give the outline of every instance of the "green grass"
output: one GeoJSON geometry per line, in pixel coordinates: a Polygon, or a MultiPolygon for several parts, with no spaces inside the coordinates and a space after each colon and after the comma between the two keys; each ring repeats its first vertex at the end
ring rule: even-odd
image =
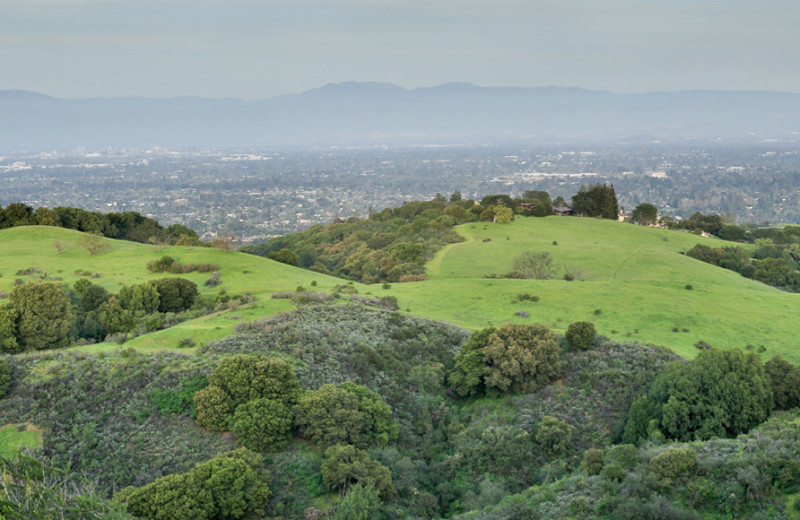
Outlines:
{"type": "MultiPolygon", "coordinates": [[[[270,295],[275,292],[296,289],[299,285],[311,290],[329,292],[336,285],[345,283],[340,279],[293,267],[253,255],[200,247],[158,247],[124,241],[108,240],[112,247],[108,252],[92,255],[78,245],[83,234],[73,230],[41,226],[31,226],[0,230],[0,291],[11,292],[16,278],[31,280],[35,276],[16,276],[16,272],[30,268],[37,268],[71,286],[80,276],[74,273],[79,270],[100,273],[102,277],[89,279],[116,294],[123,285],[130,285],[169,276],[181,276],[196,283],[202,295],[213,298],[223,289],[230,295],[249,293],[257,298],[257,303],[188,321],[177,326],[133,339],[124,345],[147,351],[176,349],[181,339],[189,337],[199,346],[231,334],[236,324],[274,314],[292,307],[290,300],[271,300],[270,295]],[[203,286],[211,274],[195,272],[179,275],[150,273],[146,267],[148,263],[168,254],[182,264],[207,263],[219,265],[222,284],[214,288],[203,286]],[[64,253],[59,255],[53,244],[57,239],[66,245],[64,253]],[[312,280],[319,286],[311,287],[312,280]]],[[[120,347],[115,342],[74,348],[88,352],[113,351],[120,347]]],[[[0,304],[7,303],[8,299],[0,299],[0,304]]]]}
{"type": "MultiPolygon", "coordinates": [[[[475,329],[507,322],[542,323],[562,333],[572,321],[594,321],[599,333],[620,340],[628,339],[663,345],[684,356],[692,357],[698,352],[694,344],[700,340],[719,347],[764,347],[764,360],[778,353],[794,363],[800,363],[796,337],[800,306],[800,294],[787,293],[744,278],[738,274],[680,255],[698,242],[720,247],[726,243],[689,234],[594,219],[552,217],[544,218],[520,218],[509,224],[475,223],[455,228],[467,241],[447,246],[427,265],[428,281],[392,285],[390,289],[355,284],[360,294],[397,297],[402,311],[475,329]],[[529,249],[551,253],[557,274],[550,280],[489,279],[482,276],[510,272],[516,255],[529,249]],[[565,264],[580,272],[577,280],[569,282],[562,279],[565,264]],[[540,298],[538,302],[517,302],[517,296],[524,293],[540,298]],[[514,316],[519,310],[531,314],[528,318],[514,316]]],[[[113,240],[110,252],[92,256],[77,245],[82,233],[58,228],[26,227],[0,231],[0,290],[11,291],[17,270],[36,267],[71,284],[80,277],[73,273],[79,269],[102,273],[102,277],[93,280],[115,293],[122,286],[166,276],[147,272],[146,263],[167,254],[182,263],[212,263],[220,265],[222,285],[211,289],[203,285],[209,273],[181,275],[197,283],[203,295],[213,297],[223,288],[230,294],[250,293],[257,298],[256,303],[188,321],[175,327],[136,338],[124,344],[145,351],[176,349],[183,338],[190,338],[199,346],[232,334],[237,323],[258,319],[291,308],[290,300],[270,300],[272,292],[294,290],[297,286],[327,292],[344,281],[251,255],[205,248],[160,247],[113,240]],[[57,239],[67,244],[67,250],[60,256],[52,243],[57,239]]],[[[115,351],[120,345],[107,343],[74,348],[88,352],[115,351]]]]}
{"type": "Polygon", "coordinates": [[[25,448],[33,449],[42,445],[42,431],[29,424],[9,424],[4,426],[0,427],[0,457],[13,457],[20,449],[25,448]]]}
{"type": "Polygon", "coordinates": [[[480,223],[462,225],[455,229],[468,240],[447,246],[428,265],[429,281],[395,285],[387,292],[397,297],[402,308],[421,315],[474,329],[506,322],[542,323],[563,333],[572,321],[594,321],[600,333],[619,340],[630,339],[663,345],[684,356],[692,357],[698,352],[694,344],[699,341],[722,347],[764,346],[766,359],[776,353],[800,363],[800,353],[796,348],[797,321],[800,316],[800,294],[787,293],[744,278],[738,274],[680,255],[699,242],[714,246],[727,245],[721,241],[689,234],[594,219],[550,217],[544,219],[520,218],[509,224],[480,223]],[[548,280],[486,279],[485,275],[511,272],[514,258],[525,250],[547,251],[553,256],[556,275],[548,280]],[[564,265],[571,266],[583,273],[574,281],[563,281],[564,265]],[[513,301],[523,292],[540,298],[538,302],[513,301]],[[515,317],[517,311],[528,311],[530,318],[515,317]]]}

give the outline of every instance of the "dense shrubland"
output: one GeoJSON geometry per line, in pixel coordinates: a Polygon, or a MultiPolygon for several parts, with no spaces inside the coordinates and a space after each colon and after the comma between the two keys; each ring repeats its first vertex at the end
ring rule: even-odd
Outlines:
{"type": "Polygon", "coordinates": [[[521,518],[596,518],[620,520],[656,519],[793,518],[798,514],[795,497],[800,488],[800,434],[797,425],[800,420],[800,412],[795,410],[776,415],[748,434],[732,439],[718,438],[706,441],[680,445],[649,442],[638,448],[622,444],[610,448],[586,451],[581,469],[565,475],[561,478],[529,489],[519,494],[504,497],[498,505],[455,517],[461,520],[507,520],[521,518]]]}

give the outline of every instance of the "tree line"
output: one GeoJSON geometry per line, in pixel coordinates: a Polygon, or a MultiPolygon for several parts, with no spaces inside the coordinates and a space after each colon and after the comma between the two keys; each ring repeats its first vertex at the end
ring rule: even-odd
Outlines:
{"type": "Polygon", "coordinates": [[[144,243],[152,242],[174,245],[182,240],[190,245],[197,245],[198,239],[195,231],[181,224],[174,224],[164,228],[156,220],[142,216],[137,212],[109,213],[92,212],[72,207],[58,207],[52,208],[40,207],[35,209],[23,203],[11,203],[4,208],[0,207],[0,230],[19,226],[40,225],[66,228],[106,237],[144,243]]]}
{"type": "MultiPolygon", "coordinates": [[[[552,200],[546,191],[528,190],[518,199],[505,194],[487,195],[480,200],[464,199],[458,190],[448,198],[439,194],[431,200],[408,202],[397,208],[387,208],[379,212],[371,211],[367,219],[351,218],[334,222],[326,226],[316,225],[303,232],[278,237],[264,244],[244,246],[241,251],[263,256],[292,265],[365,283],[417,281],[425,279],[424,265],[439,250],[447,244],[464,240],[452,229],[456,225],[471,222],[510,222],[517,216],[543,217],[553,215],[554,208],[568,205],[562,197],[552,200]]],[[[572,199],[573,212],[584,216],[617,219],[618,207],[613,186],[599,185],[583,186],[572,199]]]]}
{"type": "Polygon", "coordinates": [[[123,286],[118,294],[112,294],[101,286],[83,278],[76,281],[72,288],[54,283],[33,281],[16,285],[9,295],[9,304],[0,307],[0,352],[14,353],[67,347],[77,341],[91,343],[115,336],[126,339],[128,334],[136,331],[143,333],[161,329],[166,325],[179,319],[178,315],[196,307],[207,307],[211,304],[199,298],[196,284],[188,280],[177,278],[164,278],[130,286],[123,286]]]}

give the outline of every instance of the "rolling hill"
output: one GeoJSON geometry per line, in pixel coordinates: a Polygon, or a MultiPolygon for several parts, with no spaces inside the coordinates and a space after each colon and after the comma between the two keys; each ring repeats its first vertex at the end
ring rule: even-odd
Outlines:
{"type": "MultiPolygon", "coordinates": [[[[796,346],[796,322],[800,314],[800,295],[783,292],[679,254],[699,242],[720,246],[720,241],[690,234],[593,219],[548,217],[543,219],[521,217],[509,224],[480,223],[459,225],[456,229],[467,241],[449,245],[426,265],[430,280],[390,286],[352,284],[361,295],[396,296],[401,311],[474,329],[506,322],[544,324],[561,333],[573,321],[594,321],[600,333],[617,340],[632,340],[666,346],[682,356],[693,357],[697,352],[696,343],[761,350],[767,358],[777,353],[794,362],[800,361],[796,346]],[[525,250],[547,251],[554,259],[554,276],[547,280],[526,280],[483,277],[511,272],[514,258],[525,250]],[[562,279],[565,268],[575,275],[573,282],[562,279]],[[537,297],[538,301],[520,301],[519,296],[537,297]]],[[[0,231],[0,291],[11,291],[17,270],[35,268],[70,285],[79,278],[75,271],[99,273],[102,277],[93,280],[115,293],[124,284],[138,283],[163,276],[147,272],[146,263],[168,254],[183,263],[213,263],[219,265],[223,285],[213,288],[203,286],[209,275],[195,272],[184,276],[198,284],[203,295],[212,296],[224,288],[229,295],[248,293],[256,297],[256,303],[182,323],[173,328],[135,338],[128,345],[146,349],[173,348],[181,338],[191,337],[199,346],[231,334],[236,324],[268,316],[291,307],[290,300],[270,298],[271,293],[294,290],[299,286],[327,293],[345,281],[250,255],[207,248],[150,246],[115,240],[110,251],[93,256],[79,246],[80,232],[46,227],[23,227],[0,231]],[[58,254],[52,243],[57,239],[68,245],[63,254],[58,254]]],[[[105,344],[79,347],[89,351],[114,349],[117,345],[105,344]]]]}

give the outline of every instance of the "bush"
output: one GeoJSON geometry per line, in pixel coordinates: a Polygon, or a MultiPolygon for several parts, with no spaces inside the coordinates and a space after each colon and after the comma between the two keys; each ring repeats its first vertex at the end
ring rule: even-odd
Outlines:
{"type": "Polygon", "coordinates": [[[581,465],[581,470],[588,476],[599,475],[603,468],[604,462],[603,451],[600,449],[593,448],[585,451],[581,465]]]}
{"type": "Polygon", "coordinates": [[[562,456],[566,453],[568,446],[572,439],[573,431],[573,427],[567,423],[551,416],[544,416],[537,427],[536,440],[549,456],[557,458],[562,456]]]}
{"type": "Polygon", "coordinates": [[[152,272],[157,273],[164,273],[168,272],[175,263],[175,259],[170,256],[166,255],[160,258],[160,259],[152,261],[147,264],[147,269],[152,272]]]}
{"type": "Polygon", "coordinates": [[[570,324],[565,335],[566,343],[570,350],[588,350],[594,347],[594,343],[596,336],[596,330],[593,322],[581,321],[570,324]]]}
{"type": "Polygon", "coordinates": [[[238,442],[245,447],[257,452],[282,450],[289,444],[292,425],[292,415],[290,409],[280,401],[262,398],[250,401],[237,407],[234,414],[232,424],[232,430],[238,442]]]}
{"type": "Polygon", "coordinates": [[[0,358],[0,399],[4,397],[8,391],[11,381],[11,369],[7,362],[2,358],[0,358]]]}
{"type": "Polygon", "coordinates": [[[219,455],[208,461],[197,465],[187,473],[167,475],[141,488],[128,487],[115,494],[114,502],[125,505],[129,514],[153,520],[189,520],[218,518],[231,520],[263,518],[271,495],[269,487],[270,473],[264,468],[262,456],[244,449],[219,455]]]}
{"type": "Polygon", "coordinates": [[[665,482],[670,483],[680,476],[688,475],[694,468],[696,464],[696,453],[691,448],[668,448],[668,449],[652,458],[649,465],[650,471],[656,475],[661,480],[665,482]]]}
{"type": "Polygon", "coordinates": [[[631,444],[622,444],[612,447],[607,453],[605,458],[609,461],[616,464],[625,469],[633,469],[638,461],[637,456],[637,450],[635,446],[631,444]]]}
{"type": "Polygon", "coordinates": [[[483,351],[486,367],[484,374],[484,382],[487,388],[494,392],[531,393],[548,384],[561,374],[560,350],[557,336],[544,325],[504,324],[491,335],[483,351]]]}
{"type": "Polygon", "coordinates": [[[692,362],[670,364],[654,382],[649,393],[650,410],[654,410],[661,431],[668,437],[682,441],[702,440],[714,437],[734,436],[746,432],[767,418],[773,407],[772,388],[759,357],[755,354],[745,354],[739,349],[712,349],[701,352],[692,362]]]}
{"type": "Polygon", "coordinates": [[[234,407],[254,399],[265,398],[283,401],[288,406],[295,404],[302,390],[296,374],[288,364],[282,361],[268,357],[262,356],[237,355],[222,359],[217,368],[208,375],[210,384],[218,387],[232,400],[234,407]]]}
{"type": "Polygon", "coordinates": [[[338,386],[330,384],[323,385],[317,390],[307,392],[301,396],[294,410],[296,418],[296,426],[304,437],[324,446],[331,446],[337,444],[350,444],[361,449],[376,445],[385,445],[397,438],[398,426],[392,419],[392,411],[381,399],[379,395],[365,387],[351,382],[345,382],[338,386]]]}
{"type": "Polygon", "coordinates": [[[333,516],[333,520],[373,520],[380,517],[381,502],[378,491],[370,480],[365,486],[358,482],[352,486],[344,499],[339,503],[333,516]]]}
{"type": "Polygon", "coordinates": [[[364,484],[373,483],[381,497],[387,499],[396,493],[392,483],[391,473],[388,468],[371,459],[366,451],[360,450],[350,445],[337,445],[327,448],[321,470],[324,485],[332,490],[339,490],[341,494],[345,492],[353,485],[359,483],[364,484]]]}
{"type": "Polygon", "coordinates": [[[234,406],[233,402],[226,392],[217,386],[211,385],[195,393],[193,400],[197,415],[196,421],[199,425],[212,430],[221,431],[225,431],[230,428],[231,416],[234,406]]]}

